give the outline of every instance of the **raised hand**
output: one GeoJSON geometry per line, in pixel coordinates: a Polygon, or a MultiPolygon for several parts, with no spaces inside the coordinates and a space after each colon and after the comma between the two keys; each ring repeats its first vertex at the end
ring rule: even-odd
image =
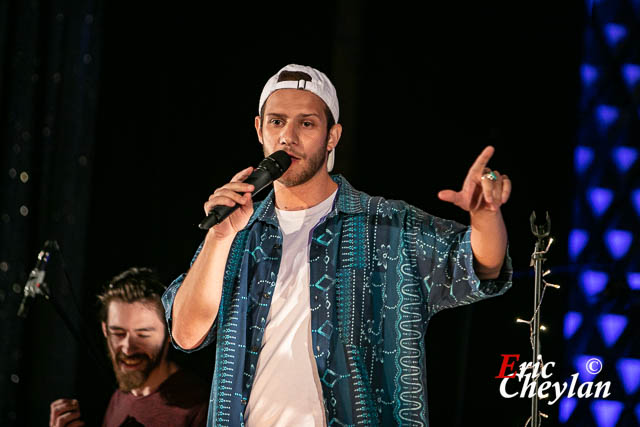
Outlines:
{"type": "Polygon", "coordinates": [[[502,175],[497,171],[487,168],[488,163],[495,151],[494,147],[488,145],[477,158],[471,167],[464,181],[460,191],[449,190],[443,190],[438,193],[438,197],[442,200],[452,203],[472,214],[482,210],[495,211],[499,210],[501,205],[508,201],[511,191],[511,182],[506,175],[502,175]]]}
{"type": "Polygon", "coordinates": [[[253,205],[251,197],[251,193],[254,189],[254,185],[243,183],[250,175],[253,171],[253,167],[248,167],[235,175],[229,183],[215,190],[204,205],[205,214],[208,214],[214,206],[223,205],[232,207],[237,204],[242,205],[237,209],[223,221],[212,228],[217,237],[228,237],[234,235],[239,231],[246,226],[250,217],[253,212],[253,205]]]}

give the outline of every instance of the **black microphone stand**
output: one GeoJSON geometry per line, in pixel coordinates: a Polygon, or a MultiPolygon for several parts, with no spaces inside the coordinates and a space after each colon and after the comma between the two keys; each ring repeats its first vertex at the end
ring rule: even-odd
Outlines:
{"type": "Polygon", "coordinates": [[[534,389],[531,405],[531,415],[524,427],[526,427],[531,421],[531,427],[539,427],[541,424],[541,417],[548,418],[547,415],[539,411],[538,381],[541,375],[544,364],[541,353],[540,336],[540,330],[545,328],[540,323],[540,308],[547,285],[559,289],[558,285],[548,283],[542,278],[551,272],[548,271],[543,273],[543,264],[546,260],[546,256],[554,239],[550,235],[551,223],[548,211],[546,214],[546,222],[542,225],[536,225],[536,212],[532,212],[530,219],[531,230],[536,239],[534,251],[531,256],[530,266],[534,267],[534,310],[532,318],[529,321],[518,319],[518,322],[529,324],[530,330],[530,338],[533,356],[531,365],[532,373],[532,381],[534,389]]]}
{"type": "MultiPolygon", "coordinates": [[[[43,282],[37,284],[38,292],[32,294],[33,299],[38,295],[43,295],[47,301],[51,303],[54,309],[63,321],[67,328],[80,346],[84,348],[96,365],[101,376],[106,382],[105,384],[113,384],[113,376],[111,368],[104,363],[104,358],[99,356],[104,353],[99,351],[95,342],[85,326],[87,323],[79,309],[79,305],[75,297],[71,283],[70,277],[66,268],[63,255],[57,241],[47,241],[41,255],[46,252],[47,261],[51,254],[44,251],[49,247],[54,249],[60,257],[62,267],[65,277],[72,304],[75,308],[78,314],[81,325],[79,325],[71,319],[64,307],[52,293],[50,288],[43,282]]],[[[28,312],[24,307],[24,302],[19,309],[18,316],[25,318],[28,312]]],[[[40,254],[38,263],[41,263],[40,254]]],[[[29,286],[29,281],[25,286],[29,286]]]]}

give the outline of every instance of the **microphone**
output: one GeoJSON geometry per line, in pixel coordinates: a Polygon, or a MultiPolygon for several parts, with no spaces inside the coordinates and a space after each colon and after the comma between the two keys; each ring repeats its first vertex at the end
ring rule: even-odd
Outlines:
{"type": "MultiPolygon", "coordinates": [[[[261,161],[258,166],[244,182],[255,186],[254,190],[251,195],[253,197],[262,190],[274,181],[281,177],[291,164],[291,157],[283,150],[275,152],[261,161]]],[[[237,204],[232,207],[221,205],[215,206],[209,213],[206,218],[201,221],[199,225],[199,229],[207,230],[223,221],[236,209],[241,205],[237,204]]]]}
{"type": "Polygon", "coordinates": [[[46,266],[50,257],[50,248],[56,248],[58,244],[54,241],[46,241],[43,248],[38,255],[35,267],[30,273],[27,281],[23,289],[23,297],[17,313],[18,317],[26,318],[32,300],[38,295],[42,295],[48,299],[50,295],[47,285],[44,282],[46,271],[46,266]]]}

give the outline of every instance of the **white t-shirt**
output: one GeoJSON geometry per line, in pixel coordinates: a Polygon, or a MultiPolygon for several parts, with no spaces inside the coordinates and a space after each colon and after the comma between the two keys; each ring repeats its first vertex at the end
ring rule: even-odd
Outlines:
{"type": "Polygon", "coordinates": [[[336,192],[313,208],[296,211],[286,211],[275,209],[283,237],[282,258],[269,312],[253,383],[245,413],[245,424],[249,427],[290,426],[326,426],[321,384],[313,352],[311,331],[309,250],[313,229],[323,217],[330,212],[336,192]]]}

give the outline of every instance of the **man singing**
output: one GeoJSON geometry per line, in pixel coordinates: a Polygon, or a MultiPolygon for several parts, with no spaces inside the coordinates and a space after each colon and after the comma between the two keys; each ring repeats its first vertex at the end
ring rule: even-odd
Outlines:
{"type": "Polygon", "coordinates": [[[438,196],[470,213],[470,227],[430,215],[404,202],[369,196],[353,188],[343,176],[330,174],[342,129],[336,90],[325,74],[313,68],[294,64],[285,66],[267,82],[261,94],[255,128],[265,156],[284,149],[293,162],[264,201],[254,205],[250,196],[254,186],[242,182],[254,171],[251,167],[237,173],[229,183],[215,190],[203,207],[207,213],[216,205],[239,206],[227,219],[210,229],[195,256],[188,273],[177,278],[162,298],[174,344],[185,351],[197,350],[217,339],[216,360],[208,418],[208,425],[257,426],[392,425],[399,424],[428,425],[424,337],[429,319],[438,311],[504,293],[511,285],[511,261],[506,253],[507,235],[500,208],[509,198],[512,185],[507,177],[485,167],[495,150],[488,146],[473,163],[460,191],[444,190],[438,196]]]}

